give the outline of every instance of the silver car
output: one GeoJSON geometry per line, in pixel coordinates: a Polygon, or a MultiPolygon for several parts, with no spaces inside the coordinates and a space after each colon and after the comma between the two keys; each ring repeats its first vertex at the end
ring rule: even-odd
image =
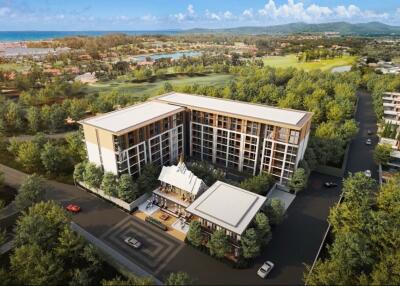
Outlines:
{"type": "Polygon", "coordinates": [[[266,261],[259,269],[257,272],[257,273],[260,277],[264,279],[270,272],[273,269],[274,265],[271,261],[266,261]]]}
{"type": "Polygon", "coordinates": [[[132,237],[128,237],[124,239],[124,242],[130,246],[137,249],[140,248],[141,244],[139,241],[132,237]]]}
{"type": "Polygon", "coordinates": [[[371,145],[371,139],[367,139],[365,143],[367,145],[371,145]]]}
{"type": "Polygon", "coordinates": [[[371,171],[369,170],[365,170],[365,172],[364,173],[366,177],[371,177],[371,171]]]}

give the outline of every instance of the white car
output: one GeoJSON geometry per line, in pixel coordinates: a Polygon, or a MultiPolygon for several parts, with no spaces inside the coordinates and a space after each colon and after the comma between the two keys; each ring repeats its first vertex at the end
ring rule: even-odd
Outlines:
{"type": "Polygon", "coordinates": [[[371,139],[367,139],[365,143],[367,145],[371,145],[371,139]]]}
{"type": "Polygon", "coordinates": [[[274,265],[271,261],[266,261],[259,269],[257,272],[257,273],[260,277],[264,279],[270,272],[273,269],[274,265]]]}
{"type": "Polygon", "coordinates": [[[371,171],[369,170],[365,170],[365,172],[364,173],[366,177],[371,177],[371,171]]]}
{"type": "Polygon", "coordinates": [[[132,237],[128,237],[124,239],[124,242],[130,246],[132,246],[132,247],[137,249],[140,248],[141,244],[139,241],[132,237]]]}

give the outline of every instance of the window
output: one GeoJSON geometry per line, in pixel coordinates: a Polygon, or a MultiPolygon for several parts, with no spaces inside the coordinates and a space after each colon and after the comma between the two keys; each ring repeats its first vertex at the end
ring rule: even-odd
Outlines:
{"type": "Polygon", "coordinates": [[[294,144],[298,144],[299,140],[299,133],[300,135],[299,131],[291,130],[290,131],[289,143],[294,144]]]}

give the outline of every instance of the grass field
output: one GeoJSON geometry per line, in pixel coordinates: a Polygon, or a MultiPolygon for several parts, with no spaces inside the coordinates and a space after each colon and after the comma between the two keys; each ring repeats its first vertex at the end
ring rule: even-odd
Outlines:
{"type": "Polygon", "coordinates": [[[29,66],[26,66],[22,64],[12,63],[4,63],[0,64],[0,70],[3,71],[10,71],[14,70],[18,72],[25,71],[25,70],[29,70],[29,66]]]}
{"type": "Polygon", "coordinates": [[[218,87],[223,86],[229,82],[233,77],[232,75],[220,74],[210,74],[212,75],[197,76],[191,77],[183,76],[168,80],[160,80],[155,82],[133,83],[122,79],[110,81],[102,83],[102,82],[97,83],[88,85],[86,89],[86,93],[91,93],[109,91],[116,90],[121,93],[125,93],[136,94],[139,96],[147,95],[152,96],[156,95],[163,86],[166,81],[167,81],[174,87],[178,87],[195,84],[202,85],[209,85],[218,87]]]}
{"type": "Polygon", "coordinates": [[[288,55],[286,56],[280,56],[264,57],[263,59],[264,65],[279,68],[285,68],[292,67],[307,70],[307,71],[317,69],[326,70],[330,70],[335,67],[342,66],[351,65],[355,62],[357,58],[353,56],[344,56],[340,58],[321,60],[317,62],[298,62],[296,55],[288,55]]]}

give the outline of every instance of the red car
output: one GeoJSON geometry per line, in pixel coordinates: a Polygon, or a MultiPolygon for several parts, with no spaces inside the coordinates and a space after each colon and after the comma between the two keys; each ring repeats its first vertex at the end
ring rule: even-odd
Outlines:
{"type": "Polygon", "coordinates": [[[69,204],[66,208],[66,210],[73,213],[77,213],[80,212],[81,208],[77,205],[73,204],[69,204]]]}

